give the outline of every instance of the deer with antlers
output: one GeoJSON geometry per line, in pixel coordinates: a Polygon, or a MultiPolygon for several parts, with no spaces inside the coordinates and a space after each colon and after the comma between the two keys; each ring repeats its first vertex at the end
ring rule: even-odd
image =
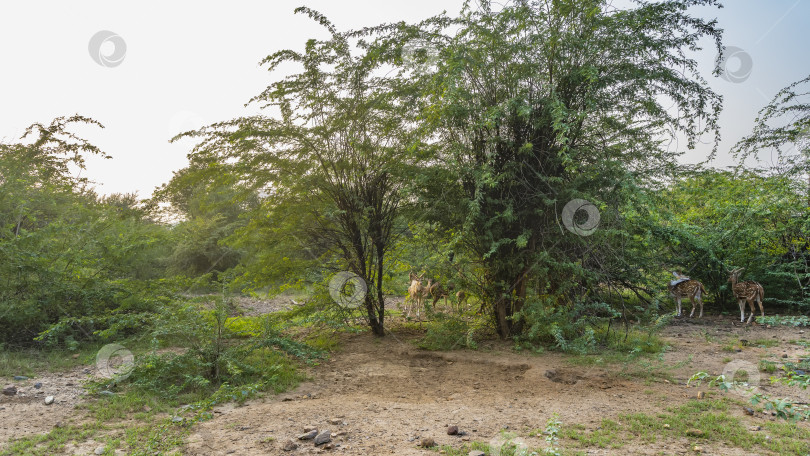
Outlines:
{"type": "Polygon", "coordinates": [[[673,272],[676,278],[668,284],[668,288],[669,292],[673,297],[677,305],[677,311],[676,316],[682,316],[682,299],[689,298],[692,304],[692,310],[690,314],[691,319],[695,313],[696,303],[700,303],[700,311],[699,318],[703,317],[703,303],[702,298],[706,291],[702,283],[696,280],[692,279],[677,272],[673,272]]]}
{"type": "Polygon", "coordinates": [[[739,282],[739,275],[745,268],[738,268],[729,272],[729,278],[728,280],[731,284],[732,291],[736,298],[741,312],[741,322],[745,322],[745,303],[747,302],[751,310],[747,323],[751,322],[754,316],[755,307],[755,303],[758,303],[761,314],[764,318],[764,310],[763,306],[764,294],[764,289],[759,283],[752,281],[747,281],[739,282]]]}
{"type": "Polygon", "coordinates": [[[425,292],[425,288],[422,283],[422,276],[418,276],[411,271],[409,275],[410,281],[410,285],[408,289],[408,295],[405,301],[406,318],[409,318],[415,304],[416,307],[417,319],[420,318],[421,310],[424,302],[425,292]]]}

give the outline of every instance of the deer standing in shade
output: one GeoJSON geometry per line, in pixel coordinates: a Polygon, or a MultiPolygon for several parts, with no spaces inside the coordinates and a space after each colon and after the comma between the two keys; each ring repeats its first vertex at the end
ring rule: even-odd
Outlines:
{"type": "Polygon", "coordinates": [[[469,295],[463,291],[459,290],[456,294],[458,309],[459,312],[461,312],[467,308],[469,295]]]}
{"type": "Polygon", "coordinates": [[[738,268],[729,272],[729,278],[728,280],[731,284],[732,291],[736,298],[741,312],[741,322],[745,322],[745,303],[747,302],[751,310],[747,323],[751,322],[753,318],[755,309],[755,302],[758,303],[761,314],[764,318],[764,310],[763,306],[764,294],[764,289],[759,283],[752,281],[747,281],[739,282],[739,276],[744,268],[738,268]]]}
{"type": "Polygon", "coordinates": [[[425,288],[422,284],[422,276],[418,276],[411,271],[409,275],[410,281],[410,285],[408,289],[408,296],[405,301],[406,318],[408,318],[413,310],[414,304],[416,305],[416,309],[417,319],[419,319],[424,301],[425,293],[425,288]]]}
{"type": "Polygon", "coordinates": [[[677,272],[673,272],[676,278],[668,284],[668,288],[669,292],[673,297],[677,305],[677,311],[676,316],[682,316],[682,299],[689,298],[692,304],[692,310],[690,314],[691,319],[695,313],[696,303],[700,303],[700,311],[699,318],[703,317],[703,303],[702,298],[706,293],[705,289],[702,283],[696,280],[692,279],[677,272]]]}
{"type": "Polygon", "coordinates": [[[436,304],[440,298],[444,298],[444,307],[447,308],[447,302],[449,291],[442,286],[440,282],[433,282],[432,279],[428,279],[427,287],[426,288],[428,292],[433,298],[432,307],[435,312],[436,304]]]}

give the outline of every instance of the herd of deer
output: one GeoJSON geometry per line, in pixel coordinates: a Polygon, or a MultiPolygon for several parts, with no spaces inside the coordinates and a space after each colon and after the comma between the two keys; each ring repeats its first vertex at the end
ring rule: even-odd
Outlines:
{"type": "MultiPolygon", "coordinates": [[[[751,310],[747,323],[750,323],[754,315],[755,307],[757,302],[762,316],[764,316],[763,299],[764,301],[764,289],[759,283],[752,281],[739,282],[739,276],[744,268],[737,268],[729,272],[729,280],[733,293],[737,299],[741,314],[741,322],[745,322],[745,304],[747,302],[751,310]]],[[[702,298],[706,291],[702,283],[696,280],[688,278],[677,272],[673,272],[676,278],[668,286],[669,291],[675,300],[677,307],[677,316],[681,316],[681,300],[685,298],[689,298],[692,304],[692,310],[689,317],[694,315],[696,303],[700,303],[700,313],[699,318],[703,316],[703,303],[702,298]]]]}
{"type": "MultiPolygon", "coordinates": [[[[439,282],[428,279],[426,286],[423,280],[424,273],[420,276],[411,271],[410,276],[410,285],[408,289],[408,296],[405,301],[405,317],[410,317],[411,313],[415,311],[417,319],[420,318],[425,299],[429,296],[433,298],[432,306],[434,310],[439,299],[444,298],[444,304],[447,309],[447,300],[454,287],[450,284],[446,288],[439,282]]],[[[755,308],[755,303],[758,304],[761,316],[764,316],[763,302],[764,298],[764,289],[759,283],[752,281],[739,282],[739,277],[744,268],[737,268],[729,272],[729,280],[733,293],[737,299],[741,314],[741,322],[745,322],[745,306],[747,302],[751,310],[747,323],[750,323],[754,316],[755,308]]],[[[696,304],[700,305],[699,319],[703,317],[703,297],[706,293],[705,288],[701,282],[685,276],[677,272],[673,272],[676,278],[668,284],[669,293],[673,296],[677,306],[677,316],[682,316],[682,299],[687,298],[693,303],[690,318],[694,316],[696,304]]],[[[456,305],[458,312],[465,308],[469,297],[463,290],[456,293],[456,305]]]]}
{"type": "MultiPolygon", "coordinates": [[[[428,296],[433,297],[432,308],[434,308],[439,299],[444,298],[444,304],[446,309],[449,294],[453,291],[454,287],[451,284],[445,287],[439,282],[428,279],[426,286],[423,282],[424,273],[418,276],[411,271],[410,276],[410,285],[408,289],[408,296],[405,301],[405,316],[409,318],[415,307],[417,320],[419,319],[425,300],[428,296]]],[[[456,306],[458,311],[465,309],[469,296],[463,291],[456,292],[456,306]]]]}

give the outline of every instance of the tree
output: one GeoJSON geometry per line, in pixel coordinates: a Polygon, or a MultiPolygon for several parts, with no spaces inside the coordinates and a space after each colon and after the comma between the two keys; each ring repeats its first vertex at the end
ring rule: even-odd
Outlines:
{"type": "Polygon", "coordinates": [[[810,75],[785,87],[760,111],[751,134],[742,139],[734,146],[733,151],[740,161],[739,167],[745,167],[745,160],[754,157],[762,150],[773,151],[777,159],[774,167],[767,171],[774,180],[791,180],[791,193],[799,195],[803,187],[805,199],[802,203],[792,198],[772,198],[770,206],[780,207],[787,200],[791,205],[790,214],[780,221],[781,242],[778,251],[781,259],[768,272],[781,282],[780,292],[792,284],[797,284],[802,296],[780,299],[783,303],[792,304],[798,301],[803,308],[807,306],[810,293],[810,241],[807,234],[810,230],[810,75]]]}
{"type": "MultiPolygon", "coordinates": [[[[682,134],[691,149],[702,134],[714,134],[715,150],[719,136],[717,120],[722,100],[697,72],[697,63],[685,54],[707,36],[721,49],[721,31],[714,22],[691,16],[687,8],[718,5],[714,0],[671,0],[651,3],[638,1],[631,9],[616,9],[604,0],[520,0],[493,12],[491,1],[481,1],[477,10],[467,1],[454,34],[436,42],[440,55],[431,91],[432,104],[424,117],[432,119],[441,143],[434,161],[437,171],[449,177],[428,198],[436,218],[451,228],[461,227],[453,242],[464,246],[478,255],[485,273],[485,297],[502,338],[522,333],[521,316],[530,286],[536,283],[538,295],[556,296],[558,304],[590,299],[606,283],[624,287],[637,278],[638,265],[627,254],[626,244],[644,227],[624,219],[622,214],[643,214],[647,191],[657,188],[680,169],[676,159],[684,150],[668,150],[666,138],[682,134]],[[589,201],[599,210],[604,227],[589,237],[569,233],[560,221],[564,205],[575,198],[589,201]],[[665,109],[665,99],[674,102],[678,113],[665,109]]],[[[587,213],[575,210],[572,223],[589,223],[587,213]]]]}
{"type": "Polygon", "coordinates": [[[318,253],[320,266],[337,263],[334,269],[346,269],[360,278],[369,288],[363,299],[365,315],[374,333],[382,337],[384,318],[383,280],[386,255],[396,234],[394,228],[403,200],[402,187],[414,158],[414,104],[416,93],[403,79],[381,74],[382,67],[391,60],[391,52],[357,37],[362,34],[340,32],[322,15],[305,7],[296,9],[322,24],[331,36],[327,40],[307,40],[305,51],[281,50],[263,60],[271,72],[287,62],[303,67],[301,71],[271,84],[250,101],[278,113],[274,117],[260,116],[241,118],[215,125],[192,134],[203,138],[193,153],[217,162],[233,162],[242,183],[266,195],[259,210],[263,214],[234,236],[263,236],[266,249],[259,253],[257,269],[281,269],[290,249],[273,249],[278,244],[288,247],[294,238],[300,245],[299,249],[318,253]]]}
{"type": "Polygon", "coordinates": [[[741,161],[741,167],[745,159],[750,158],[763,149],[776,150],[778,160],[776,171],[792,176],[807,179],[807,205],[810,206],[810,76],[791,84],[779,91],[773,99],[759,113],[752,133],[734,145],[733,151],[741,161]]]}

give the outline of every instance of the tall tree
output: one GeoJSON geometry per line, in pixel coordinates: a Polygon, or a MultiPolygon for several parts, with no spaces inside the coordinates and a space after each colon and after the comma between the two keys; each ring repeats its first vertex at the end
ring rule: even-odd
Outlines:
{"type": "MultiPolygon", "coordinates": [[[[384,335],[384,311],[383,280],[386,255],[395,235],[394,224],[402,203],[402,184],[413,156],[414,105],[406,101],[416,99],[413,87],[395,74],[390,76],[382,71],[393,55],[351,33],[341,33],[321,14],[306,8],[298,8],[296,12],[306,14],[324,26],[330,36],[327,40],[308,39],[303,52],[282,49],[263,60],[271,72],[283,64],[298,66],[302,70],[275,82],[251,101],[272,112],[273,116],[253,116],[215,125],[194,134],[203,138],[193,154],[215,157],[220,161],[232,161],[243,182],[266,195],[260,210],[264,216],[253,220],[242,233],[248,235],[251,230],[260,229],[267,245],[282,243],[287,246],[292,235],[306,248],[322,256],[322,266],[337,257],[339,268],[346,269],[363,280],[369,290],[362,299],[366,317],[374,334],[384,335]]],[[[261,268],[281,268],[284,258],[262,257],[261,268]]],[[[274,250],[270,250],[286,257],[290,253],[274,250]]]]}
{"type": "Polygon", "coordinates": [[[457,186],[432,193],[436,216],[452,227],[460,227],[456,241],[478,254],[486,274],[485,298],[503,338],[522,332],[520,317],[530,284],[537,282],[539,294],[558,296],[570,302],[590,294],[601,283],[613,280],[622,285],[635,268],[626,256],[600,253],[604,246],[619,247],[633,236],[625,226],[622,232],[582,230],[579,237],[561,226],[579,223],[590,229],[599,211],[603,222],[621,219],[623,212],[644,212],[643,188],[654,188],[678,171],[677,157],[684,151],[666,147],[673,137],[685,137],[690,149],[703,134],[713,135],[716,150],[719,133],[716,125],[722,97],[712,92],[687,53],[699,48],[699,40],[707,36],[721,50],[721,31],[714,22],[692,16],[690,7],[719,5],[713,0],[636,1],[630,9],[617,9],[605,0],[519,0],[493,12],[493,1],[466,2],[456,31],[440,49],[430,109],[442,146],[435,160],[457,186]],[[563,213],[563,206],[578,198],[593,204],[569,214],[563,213]],[[462,207],[465,211],[446,211],[447,206],[462,207]]]}
{"type": "Polygon", "coordinates": [[[778,158],[776,171],[807,180],[807,206],[810,207],[810,76],[790,84],[779,92],[759,113],[752,133],[736,144],[734,150],[741,162],[753,156],[761,150],[775,150],[778,158]]]}

